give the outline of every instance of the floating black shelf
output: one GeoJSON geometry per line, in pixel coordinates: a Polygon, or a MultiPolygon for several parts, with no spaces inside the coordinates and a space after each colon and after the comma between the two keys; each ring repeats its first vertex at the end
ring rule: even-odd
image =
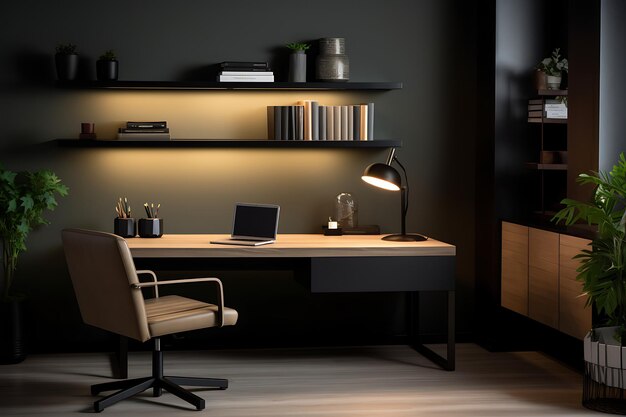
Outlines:
{"type": "Polygon", "coordinates": [[[159,81],[57,81],[56,86],[65,89],[109,89],[132,90],[393,90],[402,88],[402,82],[307,82],[303,83],[287,82],[258,83],[250,82],[209,82],[159,81]]]}
{"type": "Polygon", "coordinates": [[[167,141],[159,141],[137,140],[135,141],[107,140],[55,139],[56,144],[63,147],[80,147],[89,148],[108,147],[131,148],[271,148],[304,149],[343,148],[398,148],[402,146],[402,140],[343,141],[280,141],[260,139],[254,140],[240,140],[234,139],[230,140],[216,139],[179,139],[167,141]]]}
{"type": "Polygon", "coordinates": [[[566,171],[567,169],[567,164],[559,164],[537,163],[526,163],[526,167],[529,169],[538,170],[562,171],[566,171]]]}

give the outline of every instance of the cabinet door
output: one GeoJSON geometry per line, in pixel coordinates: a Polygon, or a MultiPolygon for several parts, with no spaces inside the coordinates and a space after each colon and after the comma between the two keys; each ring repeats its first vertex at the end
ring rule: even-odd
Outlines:
{"type": "Polygon", "coordinates": [[[529,227],[529,299],[528,316],[533,319],[557,329],[559,328],[559,234],[529,227]]]}
{"type": "Polygon", "coordinates": [[[510,223],[502,222],[502,235],[501,282],[501,305],[504,307],[523,315],[528,315],[528,227],[510,223]]]}
{"type": "Polygon", "coordinates": [[[590,249],[590,240],[564,235],[560,235],[560,249],[559,314],[560,331],[582,340],[591,327],[592,323],[592,314],[591,307],[585,307],[587,296],[581,296],[582,288],[582,283],[576,280],[577,273],[576,270],[581,262],[577,259],[572,258],[584,249],[590,249]]]}

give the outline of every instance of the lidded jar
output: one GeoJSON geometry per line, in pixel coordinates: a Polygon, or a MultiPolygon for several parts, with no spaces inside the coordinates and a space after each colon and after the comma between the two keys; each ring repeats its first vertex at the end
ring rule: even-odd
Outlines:
{"type": "Polygon", "coordinates": [[[356,201],[350,193],[343,192],[337,195],[335,202],[335,215],[339,227],[346,228],[354,227],[358,226],[358,207],[356,201]]]}

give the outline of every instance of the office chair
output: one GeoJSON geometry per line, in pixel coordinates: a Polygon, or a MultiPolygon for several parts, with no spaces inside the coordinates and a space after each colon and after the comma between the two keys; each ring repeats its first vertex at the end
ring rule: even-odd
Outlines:
{"type": "Polygon", "coordinates": [[[179,385],[210,387],[226,389],[229,383],[227,379],[163,376],[163,357],[160,345],[160,336],[209,327],[219,327],[236,324],[238,317],[237,311],[224,306],[222,282],[216,278],[201,278],[158,281],[153,271],[137,271],[125,239],[112,234],[78,229],[67,229],[61,232],[67,263],[83,320],[87,324],[143,342],[153,338],[152,373],[150,377],[96,384],[91,387],[92,395],[114,390],[118,391],[93,403],[94,410],[99,413],[107,407],[151,388],[155,397],[159,397],[164,389],[193,405],[198,410],[204,409],[206,401],[179,385]],[[159,296],[158,286],[204,282],[216,285],[218,292],[217,305],[175,295],[159,296]],[[143,299],[142,288],[154,288],[154,298],[143,299]],[[152,276],[152,282],[139,282],[138,277],[141,273],[152,276]]]}

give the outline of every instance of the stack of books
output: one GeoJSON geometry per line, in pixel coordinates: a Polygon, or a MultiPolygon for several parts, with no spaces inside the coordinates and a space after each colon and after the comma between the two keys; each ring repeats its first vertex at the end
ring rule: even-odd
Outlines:
{"type": "Polygon", "coordinates": [[[139,140],[166,141],[170,140],[170,136],[169,129],[166,121],[150,122],[136,122],[128,121],[125,128],[119,128],[117,139],[120,140],[125,140],[134,141],[139,140]]]}
{"type": "Polygon", "coordinates": [[[355,140],[362,141],[374,139],[374,103],[334,106],[321,106],[317,101],[309,100],[301,100],[296,105],[288,106],[268,106],[268,140],[314,140],[351,141],[355,140]]]}
{"type": "Polygon", "coordinates": [[[557,100],[547,99],[544,106],[545,110],[545,117],[555,119],[567,119],[568,115],[568,109],[565,103],[560,101],[561,100],[557,100]]]}
{"type": "Polygon", "coordinates": [[[274,75],[267,62],[247,62],[225,61],[220,64],[221,71],[217,77],[217,81],[222,82],[274,82],[274,75]]]}
{"type": "Polygon", "coordinates": [[[530,99],[528,106],[528,122],[540,123],[545,119],[568,119],[568,109],[566,104],[560,100],[554,99],[546,99],[545,101],[542,99],[530,99]]]}

